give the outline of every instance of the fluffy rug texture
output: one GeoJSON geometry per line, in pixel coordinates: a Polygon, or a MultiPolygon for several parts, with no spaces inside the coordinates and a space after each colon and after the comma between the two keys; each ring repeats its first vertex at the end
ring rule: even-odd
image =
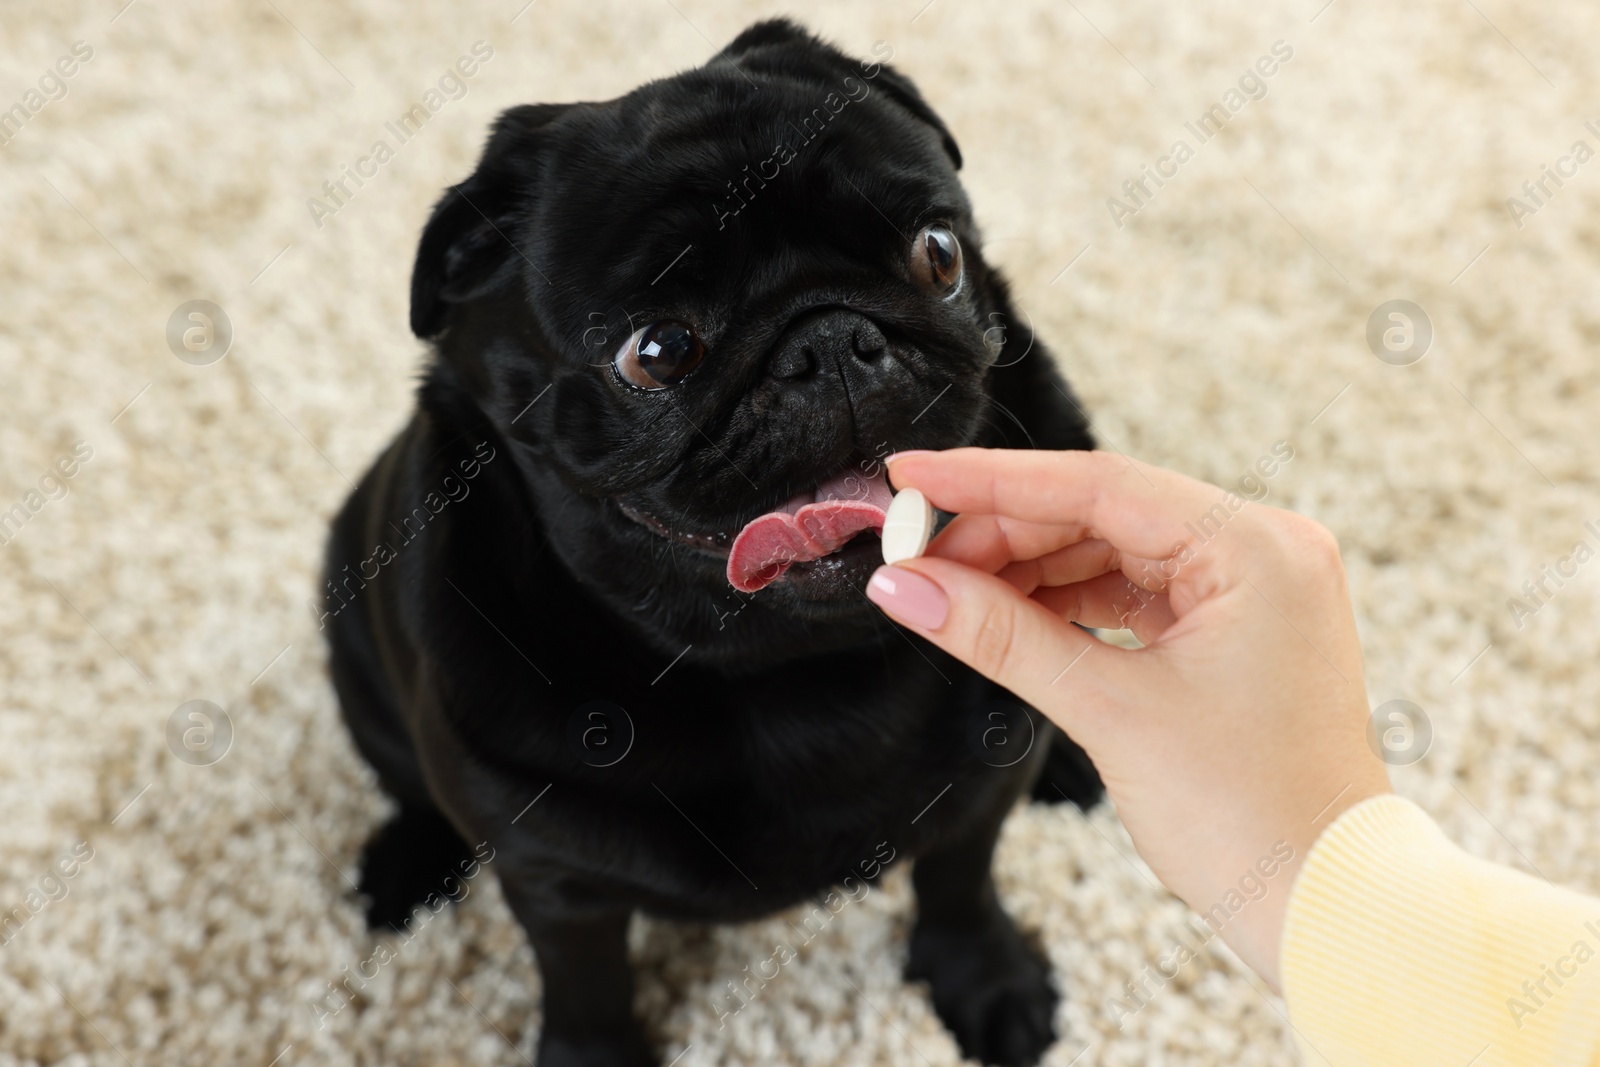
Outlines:
{"type": "MultiPolygon", "coordinates": [[[[532,955],[489,876],[406,943],[340,1012],[312,1007],[376,952],[350,888],[361,844],[387,808],[341,727],[308,601],[328,518],[407,413],[422,348],[406,331],[409,264],[422,219],[441,188],[467,174],[491,117],[512,103],[606,97],[702,61],[754,18],[781,11],[731,0],[430,0],[409,4],[267,0],[101,0],[12,7],[4,25],[0,108],[13,105],[0,154],[6,229],[0,260],[0,512],[21,505],[0,551],[0,1008],[0,1064],[512,1065],[530,1056],[541,1023],[532,955]],[[180,361],[165,336],[174,309],[199,298],[226,310],[232,348],[212,363],[180,361]],[[404,145],[385,132],[481,40],[493,53],[404,145]],[[323,193],[382,138],[395,152],[338,205],[323,193]],[[188,718],[192,699],[224,708],[232,736],[224,759],[205,765],[225,723],[188,718]]],[[[1579,541],[1600,548],[1600,497],[1591,448],[1600,406],[1599,199],[1600,7],[1577,0],[1160,4],[841,0],[790,12],[853,53],[885,40],[958,137],[988,250],[1085,399],[1103,446],[1232,485],[1282,440],[1294,454],[1266,483],[1267,501],[1313,514],[1340,536],[1367,653],[1370,701],[1413,700],[1431,721],[1431,749],[1393,778],[1469,850],[1590,891],[1600,890],[1600,562],[1566,563],[1579,541]],[[1403,367],[1376,358],[1366,336],[1373,310],[1395,298],[1421,305],[1434,335],[1423,359],[1403,367]],[[1228,122],[1204,142],[1189,127],[1216,103],[1228,122]],[[1128,193],[1147,166],[1168,176],[1128,193]]],[[[1152,881],[1111,810],[1018,809],[998,851],[1005,901],[1048,950],[1064,994],[1050,1064],[1261,1065],[1295,1061],[1282,1007],[1218,944],[1161,980],[1150,975],[1189,934],[1189,911],[1152,881]]],[[[705,1064],[954,1064],[960,1057],[920,989],[899,978],[912,900],[902,870],[836,920],[736,1016],[720,1021],[712,999],[786,929],[783,918],[729,929],[636,923],[640,1012],[667,1060],[705,1064]]]]}

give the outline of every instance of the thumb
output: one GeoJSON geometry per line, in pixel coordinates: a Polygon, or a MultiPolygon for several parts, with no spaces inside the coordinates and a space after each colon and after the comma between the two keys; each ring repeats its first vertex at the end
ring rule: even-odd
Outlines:
{"type": "Polygon", "coordinates": [[[880,566],[867,585],[867,596],[888,615],[1032,705],[1066,728],[1063,713],[1071,708],[1104,703],[1093,698],[1117,691],[1106,683],[1105,672],[1117,669],[1126,651],[1101,642],[995,576],[946,559],[924,556],[900,564],[880,566]]]}

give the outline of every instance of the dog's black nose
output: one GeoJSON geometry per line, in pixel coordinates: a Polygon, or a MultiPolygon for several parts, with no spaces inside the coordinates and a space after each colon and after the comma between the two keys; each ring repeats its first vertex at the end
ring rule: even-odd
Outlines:
{"type": "Polygon", "coordinates": [[[849,361],[871,364],[879,360],[887,349],[887,340],[877,325],[860,313],[841,308],[825,308],[809,313],[792,323],[769,361],[769,373],[781,381],[796,381],[812,376],[821,368],[836,367],[842,371],[849,361]]]}

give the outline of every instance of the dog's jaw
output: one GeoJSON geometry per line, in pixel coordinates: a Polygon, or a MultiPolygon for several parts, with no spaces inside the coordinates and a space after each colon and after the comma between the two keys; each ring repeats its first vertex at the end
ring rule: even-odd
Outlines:
{"type": "Polygon", "coordinates": [[[648,512],[617,498],[616,506],[623,516],[647,530],[666,540],[683,545],[712,556],[727,559],[736,534],[730,531],[701,532],[677,528],[666,523],[648,512]]]}

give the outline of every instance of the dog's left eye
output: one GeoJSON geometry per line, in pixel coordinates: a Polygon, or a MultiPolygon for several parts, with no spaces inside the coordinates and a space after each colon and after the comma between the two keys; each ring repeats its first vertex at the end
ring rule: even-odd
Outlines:
{"type": "Polygon", "coordinates": [[[963,263],[960,244],[953,232],[944,225],[932,225],[923,229],[914,241],[911,258],[913,274],[925,287],[937,293],[946,294],[954,290],[961,280],[963,263]]]}
{"type": "Polygon", "coordinates": [[[616,370],[628,384],[645,389],[657,389],[679,383],[700,364],[705,354],[705,345],[691,327],[681,322],[664,320],[635,331],[622,346],[615,357],[616,370]]]}

